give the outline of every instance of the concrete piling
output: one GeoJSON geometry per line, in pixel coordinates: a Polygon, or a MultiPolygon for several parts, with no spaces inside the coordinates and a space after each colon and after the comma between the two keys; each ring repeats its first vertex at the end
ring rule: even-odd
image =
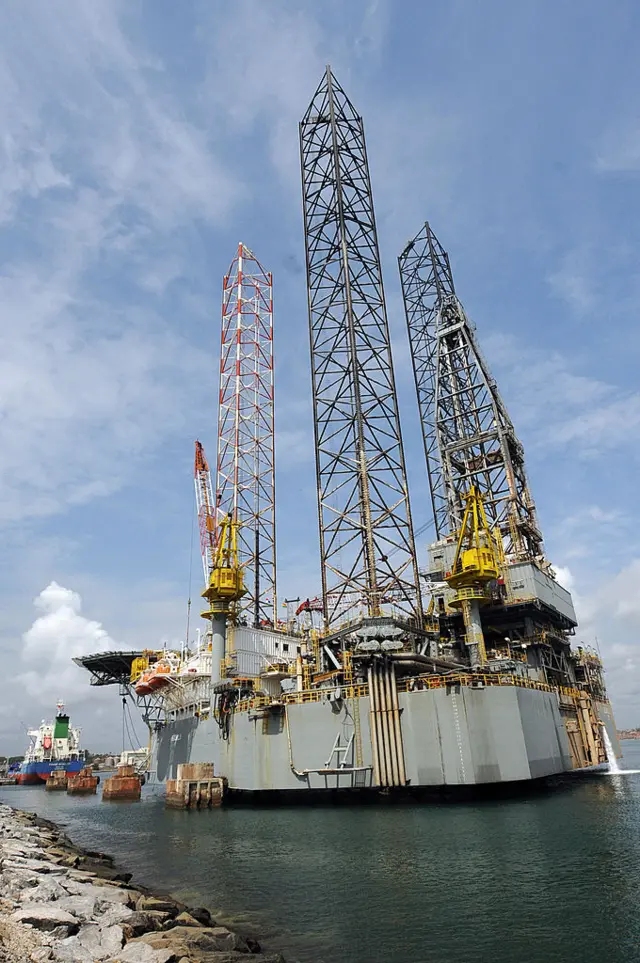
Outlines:
{"type": "Polygon", "coordinates": [[[93,768],[89,766],[84,768],[76,774],[69,775],[67,782],[67,794],[96,794],[99,778],[93,774],[93,768]]]}
{"type": "Polygon", "coordinates": [[[63,791],[67,789],[67,772],[63,769],[55,770],[51,772],[46,781],[45,787],[47,791],[63,791]]]}
{"type": "Polygon", "coordinates": [[[103,800],[136,800],[140,799],[142,782],[140,776],[136,775],[133,765],[119,765],[117,774],[105,780],[102,796],[103,800]]]}
{"type": "Polygon", "coordinates": [[[177,765],[177,778],[166,782],[166,807],[171,808],[182,809],[209,808],[221,805],[224,793],[226,781],[221,777],[214,776],[214,768],[212,763],[192,763],[177,765]]]}

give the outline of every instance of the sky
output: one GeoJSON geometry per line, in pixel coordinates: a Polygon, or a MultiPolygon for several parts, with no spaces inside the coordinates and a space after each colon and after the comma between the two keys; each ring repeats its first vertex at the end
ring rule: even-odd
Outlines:
{"type": "MultiPolygon", "coordinates": [[[[120,707],[115,689],[94,690],[71,656],[100,649],[155,647],[185,638],[188,594],[197,599],[202,571],[192,539],[194,508],[192,473],[194,438],[215,451],[221,283],[241,240],[274,275],[278,568],[280,598],[318,592],[317,523],[297,126],[328,62],[365,121],[415,528],[429,521],[429,500],[395,259],[428,218],[451,259],[457,288],[525,446],[529,476],[549,556],[574,596],[581,623],[577,639],[600,647],[619,726],[640,725],[640,519],[637,500],[640,336],[640,213],[639,6],[631,0],[607,4],[561,0],[487,0],[479,5],[457,0],[306,0],[183,0],[32,0],[0,9],[0,640],[6,686],[0,704],[0,752],[22,752],[26,728],[50,717],[63,697],[93,751],[120,749],[120,707]]],[[[426,562],[427,531],[418,540],[426,562]]]]}

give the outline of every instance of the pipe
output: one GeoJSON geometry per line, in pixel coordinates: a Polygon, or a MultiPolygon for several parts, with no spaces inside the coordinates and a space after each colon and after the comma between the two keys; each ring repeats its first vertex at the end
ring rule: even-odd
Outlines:
{"type": "Polygon", "coordinates": [[[376,726],[375,699],[373,689],[373,666],[371,663],[368,668],[369,697],[370,705],[370,710],[369,714],[370,722],[370,733],[372,746],[373,766],[373,777],[375,785],[381,785],[380,778],[380,769],[378,739],[376,726]]]}
{"type": "Polygon", "coordinates": [[[385,724],[388,734],[389,751],[391,767],[392,785],[399,786],[399,771],[397,753],[397,745],[395,735],[395,728],[392,713],[391,685],[390,674],[390,667],[387,662],[382,669],[381,675],[383,682],[385,705],[384,714],[385,724]]]}
{"type": "Polygon", "coordinates": [[[373,721],[376,734],[377,752],[379,775],[379,785],[384,787],[388,785],[387,759],[385,751],[384,734],[380,713],[380,694],[378,682],[377,664],[373,662],[370,672],[370,696],[373,713],[373,721]]]}
{"type": "Polygon", "coordinates": [[[469,671],[469,666],[467,665],[438,658],[414,653],[395,653],[390,656],[392,660],[400,663],[413,662],[423,665],[431,665],[452,671],[459,670],[469,671]]]}
{"type": "Polygon", "coordinates": [[[383,748],[386,764],[386,786],[393,785],[393,774],[392,757],[386,705],[386,694],[385,687],[384,672],[379,663],[376,663],[375,670],[379,696],[378,711],[382,736],[383,748]]]}
{"type": "Polygon", "coordinates": [[[225,656],[226,634],[226,624],[227,616],[226,613],[211,619],[211,653],[212,657],[211,674],[211,682],[214,684],[221,681],[222,676],[221,671],[221,664],[225,656]]]}
{"type": "Polygon", "coordinates": [[[333,663],[336,669],[339,670],[343,669],[342,665],[328,646],[324,644],[323,650],[327,656],[333,663]]]}
{"type": "Polygon", "coordinates": [[[400,785],[405,786],[407,781],[404,755],[403,738],[400,717],[399,704],[395,671],[395,667],[392,662],[390,667],[392,686],[391,690],[393,711],[393,716],[396,738],[399,768],[400,785]]]}
{"type": "Polygon", "coordinates": [[[381,740],[384,785],[389,786],[392,782],[392,774],[388,728],[386,724],[387,720],[384,710],[384,685],[381,675],[379,665],[376,665],[374,675],[375,684],[377,688],[377,715],[381,740]]]}

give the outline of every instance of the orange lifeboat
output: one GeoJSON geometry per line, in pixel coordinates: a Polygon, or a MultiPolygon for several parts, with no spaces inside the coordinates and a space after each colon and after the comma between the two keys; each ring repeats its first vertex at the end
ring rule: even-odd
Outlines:
{"type": "Polygon", "coordinates": [[[136,695],[148,695],[168,685],[171,677],[177,675],[179,663],[172,659],[166,658],[160,660],[152,666],[143,672],[135,686],[136,695]]]}
{"type": "Polygon", "coordinates": [[[137,695],[141,696],[150,694],[151,690],[148,684],[148,679],[150,675],[151,670],[146,670],[148,671],[143,672],[138,680],[135,685],[135,691],[137,695]]]}

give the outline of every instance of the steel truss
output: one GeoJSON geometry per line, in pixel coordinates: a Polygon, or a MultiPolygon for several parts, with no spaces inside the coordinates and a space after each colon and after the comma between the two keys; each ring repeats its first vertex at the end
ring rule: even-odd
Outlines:
{"type": "Polygon", "coordinates": [[[300,125],[300,139],[310,331],[324,618],[330,626],[361,606],[370,616],[377,616],[386,603],[402,614],[422,615],[415,550],[370,180],[362,120],[328,68],[300,125]],[[357,600],[350,605],[343,604],[350,595],[357,600]]]}
{"type": "Polygon", "coordinates": [[[248,248],[240,243],[223,285],[221,356],[216,485],[216,508],[218,512],[230,513],[240,525],[238,536],[238,556],[244,571],[244,580],[247,593],[237,604],[236,618],[254,626],[266,623],[275,625],[277,617],[275,533],[275,485],[272,278],[248,248]]]}
{"type": "Polygon", "coordinates": [[[407,246],[398,260],[422,427],[437,539],[459,528],[464,514],[465,495],[473,484],[480,489],[489,521],[501,530],[506,556],[518,559],[530,559],[543,556],[542,536],[537,524],[535,508],[526,477],[523,450],[494,380],[480,351],[473,327],[456,295],[449,258],[427,223],[407,246]]]}

